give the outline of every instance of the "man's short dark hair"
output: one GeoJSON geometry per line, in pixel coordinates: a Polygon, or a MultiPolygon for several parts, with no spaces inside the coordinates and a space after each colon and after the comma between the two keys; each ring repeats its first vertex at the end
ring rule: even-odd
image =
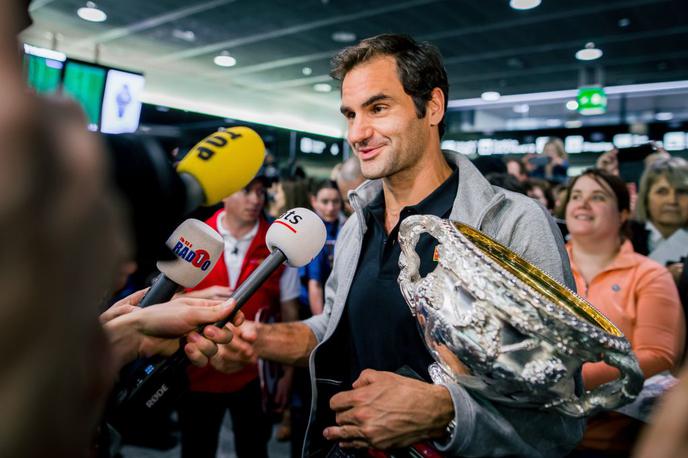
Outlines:
{"type": "MultiPolygon", "coordinates": [[[[447,106],[449,89],[446,71],[443,65],[441,55],[436,47],[426,42],[417,42],[407,35],[385,34],[363,40],[356,45],[344,49],[332,58],[330,75],[335,79],[342,81],[348,72],[358,65],[379,56],[393,56],[396,61],[398,75],[405,92],[412,97],[418,118],[424,118],[426,114],[426,104],[432,97],[433,88],[440,88],[444,95],[445,101],[445,117],[447,106]]],[[[445,130],[444,116],[438,125],[440,138],[445,130]]]]}

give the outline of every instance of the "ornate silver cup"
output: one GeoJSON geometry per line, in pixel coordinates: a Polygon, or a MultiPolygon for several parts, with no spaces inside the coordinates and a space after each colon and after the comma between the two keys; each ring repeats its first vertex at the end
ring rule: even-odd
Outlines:
{"type": "Polygon", "coordinates": [[[643,377],[629,343],[618,329],[590,304],[544,272],[523,259],[509,249],[469,226],[431,216],[412,216],[404,219],[399,232],[401,272],[398,279],[403,296],[417,319],[427,347],[437,363],[432,365],[430,372],[434,382],[453,380],[491,400],[516,405],[557,410],[568,415],[578,417],[592,414],[602,409],[613,409],[634,399],[643,387],[643,377]],[[586,362],[603,361],[621,370],[620,378],[579,396],[575,395],[573,374],[586,362]],[[414,250],[421,234],[426,232],[438,240],[438,264],[434,271],[421,278],[419,272],[420,259],[414,250]]]}

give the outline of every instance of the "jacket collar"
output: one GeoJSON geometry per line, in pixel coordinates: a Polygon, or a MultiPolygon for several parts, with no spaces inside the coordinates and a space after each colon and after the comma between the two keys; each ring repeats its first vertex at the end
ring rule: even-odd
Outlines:
{"type": "MultiPolygon", "coordinates": [[[[466,156],[449,150],[443,150],[444,157],[449,163],[453,164],[458,168],[459,176],[459,184],[450,219],[460,221],[476,228],[480,228],[486,213],[504,198],[503,194],[497,193],[489,183],[466,156]]],[[[382,179],[364,181],[359,187],[349,193],[351,203],[361,223],[365,226],[362,209],[371,203],[382,191],[382,179]]]]}

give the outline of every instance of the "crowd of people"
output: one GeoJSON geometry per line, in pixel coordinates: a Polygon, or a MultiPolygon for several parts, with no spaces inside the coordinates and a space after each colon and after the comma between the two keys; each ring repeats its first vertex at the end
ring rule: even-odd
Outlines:
{"type": "MultiPolygon", "coordinates": [[[[0,456],[108,456],[118,451],[92,446],[107,395],[121,367],[138,358],[175,353],[181,343],[193,366],[186,372],[190,388],[178,405],[183,457],[216,456],[220,423],[227,410],[232,417],[237,457],[265,457],[276,413],[288,413],[293,456],[345,456],[353,449],[432,449],[449,456],[627,456],[645,424],[619,411],[603,412],[585,420],[551,410],[509,405],[483,398],[453,379],[434,384],[428,368],[433,361],[397,286],[400,250],[396,237],[402,220],[413,214],[430,214],[467,223],[500,242],[588,300],[625,333],[646,379],[676,375],[685,352],[686,244],[688,217],[688,165],[682,159],[660,154],[648,160],[636,197],[620,174],[616,151],[601,156],[596,167],[571,178],[562,141],[552,138],[541,155],[501,162],[504,171],[485,175],[466,157],[440,148],[450,86],[437,48],[401,35],[379,35],[345,49],[333,58],[332,76],[342,83],[341,105],[354,155],[327,180],[259,173],[247,186],[224,199],[220,208],[205,221],[224,239],[223,257],[199,286],[179,292],[170,302],[139,308],[145,289],[129,295],[98,314],[104,291],[113,291],[118,267],[129,262],[132,249],[121,200],[105,178],[103,149],[74,103],[41,99],[25,91],[18,62],[14,36],[23,25],[15,2],[9,2],[0,18],[0,86],[7,92],[0,118],[0,157],[7,166],[0,169],[0,225],[6,240],[1,263],[3,343],[7,349],[0,392],[0,456]],[[280,266],[226,327],[204,326],[228,317],[233,308],[232,293],[269,254],[264,237],[271,219],[296,206],[311,207],[326,225],[327,243],[313,261],[302,269],[280,266]],[[263,362],[281,367],[275,386],[267,386],[263,362]]],[[[685,433],[686,375],[666,395],[667,401],[637,450],[638,456],[677,456],[686,448],[685,433]]],[[[616,378],[616,370],[596,362],[566,376],[578,394],[616,378]]],[[[433,266],[436,241],[422,239],[417,247],[426,271],[433,266]]]]}

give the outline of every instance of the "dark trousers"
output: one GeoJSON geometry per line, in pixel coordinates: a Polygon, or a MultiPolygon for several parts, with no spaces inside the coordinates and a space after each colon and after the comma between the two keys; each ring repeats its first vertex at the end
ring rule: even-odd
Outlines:
{"type": "Polygon", "coordinates": [[[234,437],[235,450],[237,458],[267,458],[267,444],[272,434],[272,425],[270,419],[263,411],[261,405],[261,393],[258,379],[254,380],[241,390],[233,393],[211,393],[189,392],[181,401],[179,409],[179,420],[181,432],[182,458],[216,458],[220,428],[226,409],[230,412],[234,437]]]}
{"type": "Polygon", "coordinates": [[[292,385],[291,412],[291,445],[291,458],[298,458],[302,456],[302,449],[309,418],[311,403],[311,390],[309,372],[308,368],[295,367],[292,385]]]}

